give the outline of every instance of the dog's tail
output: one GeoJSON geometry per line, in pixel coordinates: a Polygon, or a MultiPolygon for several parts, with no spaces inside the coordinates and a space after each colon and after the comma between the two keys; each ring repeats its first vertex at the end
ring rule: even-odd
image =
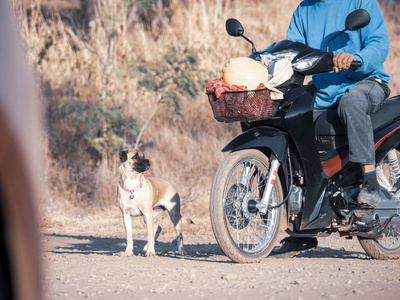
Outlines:
{"type": "Polygon", "coordinates": [[[182,217],[181,220],[181,224],[186,225],[194,224],[195,223],[191,220],[193,219],[187,218],[182,217]]]}

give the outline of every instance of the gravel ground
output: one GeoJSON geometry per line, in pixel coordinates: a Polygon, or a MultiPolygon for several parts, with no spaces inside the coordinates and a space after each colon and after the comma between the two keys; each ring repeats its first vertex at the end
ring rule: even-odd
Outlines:
{"type": "Polygon", "coordinates": [[[137,229],[134,234],[134,257],[122,257],[118,254],[126,249],[122,224],[115,231],[109,231],[102,228],[85,230],[73,228],[47,228],[42,231],[43,242],[42,251],[45,270],[43,277],[43,283],[48,299],[211,299],[381,299],[400,299],[400,261],[381,261],[370,259],[364,252],[356,239],[347,240],[334,234],[326,238],[320,238],[318,248],[289,259],[267,258],[256,264],[233,264],[222,252],[211,233],[203,235],[186,235],[184,240],[187,256],[176,255],[176,245],[172,244],[173,237],[170,233],[162,234],[156,244],[157,257],[144,257],[143,247],[147,241],[145,231],[137,229]]]}

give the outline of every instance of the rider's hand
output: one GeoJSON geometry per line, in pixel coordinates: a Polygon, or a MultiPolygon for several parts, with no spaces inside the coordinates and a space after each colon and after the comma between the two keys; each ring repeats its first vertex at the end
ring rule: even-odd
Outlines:
{"type": "Polygon", "coordinates": [[[333,60],[334,68],[333,66],[333,71],[338,72],[342,70],[347,70],[350,68],[351,62],[356,60],[353,54],[342,52],[343,53],[338,53],[334,56],[333,60]]]}

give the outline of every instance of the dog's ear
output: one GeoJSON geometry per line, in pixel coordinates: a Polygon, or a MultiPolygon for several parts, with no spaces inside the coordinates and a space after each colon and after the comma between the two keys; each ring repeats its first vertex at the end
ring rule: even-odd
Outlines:
{"type": "Polygon", "coordinates": [[[121,151],[120,150],[119,155],[121,163],[125,163],[123,162],[127,161],[127,154],[129,150],[126,149],[121,151]]]}

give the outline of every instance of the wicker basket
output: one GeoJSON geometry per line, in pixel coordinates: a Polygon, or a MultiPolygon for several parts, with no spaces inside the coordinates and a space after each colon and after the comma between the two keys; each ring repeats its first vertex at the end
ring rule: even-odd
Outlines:
{"type": "Polygon", "coordinates": [[[258,89],[260,90],[233,92],[223,92],[218,99],[214,93],[207,93],[209,101],[213,111],[214,118],[220,122],[233,122],[242,121],[240,122],[263,120],[273,117],[276,111],[280,101],[271,100],[269,89],[258,89]]]}

